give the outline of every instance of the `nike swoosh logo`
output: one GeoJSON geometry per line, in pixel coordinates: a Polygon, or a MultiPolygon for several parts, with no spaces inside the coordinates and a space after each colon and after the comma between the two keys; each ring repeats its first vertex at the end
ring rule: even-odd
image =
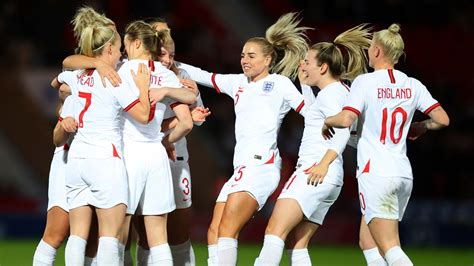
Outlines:
{"type": "Polygon", "coordinates": [[[238,184],[234,184],[230,186],[232,187],[230,188],[240,185],[238,184]]]}
{"type": "Polygon", "coordinates": [[[183,202],[189,201],[190,199],[191,198],[186,198],[185,200],[183,197],[182,201],[183,199],[183,202]]]}

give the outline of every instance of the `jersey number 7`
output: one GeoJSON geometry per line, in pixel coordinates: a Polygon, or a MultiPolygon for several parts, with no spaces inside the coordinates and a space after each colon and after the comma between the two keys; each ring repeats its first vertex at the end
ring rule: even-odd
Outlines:
{"type": "Polygon", "coordinates": [[[92,94],[90,93],[83,92],[79,92],[79,97],[81,98],[85,98],[86,102],[84,108],[80,113],[79,118],[79,128],[83,128],[83,117],[85,113],[88,109],[91,104],[91,100],[92,94]]]}

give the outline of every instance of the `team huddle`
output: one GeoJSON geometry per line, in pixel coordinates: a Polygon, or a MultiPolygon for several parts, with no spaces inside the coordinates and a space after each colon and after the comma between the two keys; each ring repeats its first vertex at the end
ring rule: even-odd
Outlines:
{"type": "Polygon", "coordinates": [[[413,176],[406,152],[406,138],[414,140],[429,130],[439,130],[449,125],[449,117],[421,82],[393,68],[405,51],[398,24],[374,33],[368,25],[362,24],[341,33],[331,42],[307,43],[306,31],[296,13],[285,14],[266,31],[265,37],[254,37],[246,40],[241,53],[242,74],[217,74],[174,60],[175,49],[169,26],[161,19],[139,20],[127,25],[121,38],[113,21],[89,7],[81,7],[72,21],[77,42],[76,52],[63,61],[63,70],[51,84],[60,91],[61,109],[52,139],[56,147],[51,164],[48,195],[48,213],[45,231],[33,257],[33,265],[53,265],[57,250],[66,238],[65,260],[67,265],[134,265],[130,253],[131,229],[138,235],[135,265],[196,265],[189,234],[191,198],[191,172],[189,166],[186,136],[194,127],[202,124],[210,114],[200,96],[198,84],[230,96],[234,101],[236,142],[233,160],[234,171],[217,197],[208,231],[208,265],[237,265],[238,233],[263,206],[279,184],[282,164],[277,143],[278,132],[285,115],[292,109],[304,117],[304,129],[295,170],[281,191],[266,229],[262,248],[254,265],[279,265],[285,248],[289,251],[290,265],[311,265],[308,247],[310,240],[324,221],[326,214],[341,192],[344,174],[342,153],[348,144],[357,148],[357,176],[361,214],[359,244],[368,265],[414,265],[401,248],[398,229],[412,192],[413,176]],[[430,117],[422,122],[411,122],[416,109],[430,117]],[[293,85],[295,80],[301,83],[302,93],[293,85]],[[315,97],[311,87],[319,87],[319,93],[315,97]],[[375,71],[366,73],[368,65],[375,71]]]}

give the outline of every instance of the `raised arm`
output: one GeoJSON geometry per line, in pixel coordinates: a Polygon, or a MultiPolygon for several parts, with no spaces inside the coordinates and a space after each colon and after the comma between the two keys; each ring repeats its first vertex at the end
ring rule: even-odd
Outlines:
{"type": "Polygon", "coordinates": [[[101,77],[103,86],[106,87],[105,79],[107,78],[113,86],[117,86],[121,83],[121,79],[119,75],[113,67],[109,65],[105,62],[100,59],[86,56],[82,55],[73,55],[66,57],[63,61],[63,67],[65,70],[72,69],[72,70],[79,69],[96,69],[101,77]]]}

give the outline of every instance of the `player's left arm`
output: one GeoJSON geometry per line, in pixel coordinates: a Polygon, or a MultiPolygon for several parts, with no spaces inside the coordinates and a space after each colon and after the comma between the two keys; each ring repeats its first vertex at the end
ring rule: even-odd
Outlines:
{"type": "Polygon", "coordinates": [[[105,79],[107,78],[113,86],[118,86],[122,82],[120,77],[115,68],[111,66],[102,60],[98,58],[90,57],[82,55],[70,55],[63,60],[63,67],[65,70],[86,69],[96,69],[100,76],[102,81],[104,88],[106,85],[105,79]]]}

